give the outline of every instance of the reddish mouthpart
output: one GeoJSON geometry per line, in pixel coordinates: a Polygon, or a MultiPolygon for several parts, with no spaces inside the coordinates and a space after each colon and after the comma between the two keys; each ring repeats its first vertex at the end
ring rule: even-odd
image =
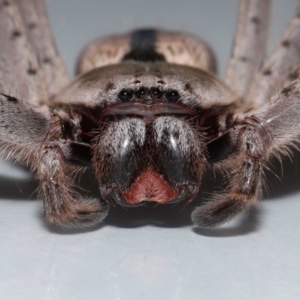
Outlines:
{"type": "Polygon", "coordinates": [[[128,191],[121,194],[121,196],[127,203],[132,204],[136,204],[145,201],[152,201],[160,203],[165,203],[172,200],[178,196],[180,192],[171,188],[168,183],[164,180],[160,174],[154,171],[150,168],[148,168],[137,178],[128,191]]]}

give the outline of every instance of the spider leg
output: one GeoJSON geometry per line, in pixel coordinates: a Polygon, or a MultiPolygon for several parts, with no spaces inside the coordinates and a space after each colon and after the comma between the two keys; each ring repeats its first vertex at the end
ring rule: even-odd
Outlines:
{"type": "Polygon", "coordinates": [[[16,0],[17,4],[18,5],[25,24],[29,39],[32,45],[37,58],[38,63],[43,75],[48,96],[49,99],[53,98],[62,88],[68,84],[69,78],[64,64],[57,50],[52,33],[50,29],[43,0],[16,0]]]}
{"type": "Polygon", "coordinates": [[[278,45],[264,64],[261,70],[255,75],[253,83],[248,96],[248,101],[250,106],[257,108],[267,103],[276,92],[283,88],[285,81],[291,73],[300,62],[300,5],[294,16],[291,20],[278,45]]]}
{"type": "Polygon", "coordinates": [[[295,146],[297,150],[297,145],[299,141],[300,131],[300,125],[299,121],[300,113],[300,79],[297,79],[272,97],[270,103],[268,103],[253,113],[262,121],[262,125],[271,133],[273,142],[272,144],[271,153],[276,155],[280,154],[289,155],[289,146],[295,146]]]}
{"type": "Polygon", "coordinates": [[[98,199],[91,199],[81,196],[78,192],[74,190],[74,185],[70,174],[72,170],[69,163],[72,159],[70,151],[70,143],[63,138],[62,133],[61,118],[55,113],[51,112],[49,108],[45,107],[41,109],[34,107],[15,98],[4,94],[0,94],[0,109],[1,113],[0,126],[0,152],[2,156],[22,162],[26,163],[31,162],[32,168],[37,178],[40,182],[39,191],[39,199],[43,200],[46,219],[49,223],[65,227],[70,226],[86,227],[93,226],[101,222],[107,214],[108,210],[107,206],[102,204],[98,199]]]}
{"type": "Polygon", "coordinates": [[[0,92],[8,95],[12,95],[35,106],[45,103],[66,85],[69,81],[68,75],[55,47],[52,35],[48,25],[43,2],[39,0],[6,0],[0,2],[0,92]]]}
{"type": "Polygon", "coordinates": [[[201,227],[215,227],[231,219],[236,215],[248,209],[256,203],[261,196],[262,178],[263,163],[268,154],[270,141],[270,137],[266,131],[261,129],[260,124],[254,119],[246,118],[244,123],[235,127],[231,134],[233,135],[232,139],[235,140],[235,144],[233,158],[223,161],[219,167],[224,168],[227,173],[229,184],[225,192],[216,195],[210,200],[194,210],[192,214],[192,219],[195,224],[201,227]]]}
{"type": "Polygon", "coordinates": [[[268,30],[271,0],[241,0],[239,6],[239,13],[237,27],[232,52],[225,74],[225,82],[245,101],[249,91],[249,88],[255,74],[259,68],[265,54],[268,30]]]}
{"type": "Polygon", "coordinates": [[[39,150],[36,161],[34,164],[37,178],[40,182],[39,191],[39,198],[43,200],[45,216],[48,223],[60,226],[61,227],[77,227],[81,228],[94,226],[100,223],[107,216],[108,210],[108,205],[100,202],[99,199],[89,198],[81,196],[78,192],[73,189],[74,184],[69,176],[65,175],[68,173],[68,166],[63,149],[57,142],[50,142],[44,144],[39,150]]]}
{"type": "Polygon", "coordinates": [[[21,16],[19,9],[14,0],[6,0],[4,1],[0,1],[0,82],[0,92],[9,95],[17,96],[19,99],[25,100],[33,105],[38,106],[42,101],[46,101],[47,95],[44,83],[42,71],[40,72],[39,66],[34,52],[28,38],[24,23],[21,16]]]}
{"type": "Polygon", "coordinates": [[[218,167],[228,169],[229,186],[225,193],[218,195],[203,205],[195,209],[192,215],[194,223],[202,227],[214,227],[223,223],[232,218],[237,214],[250,208],[260,200],[263,183],[263,167],[270,155],[275,155],[277,158],[280,154],[289,155],[289,146],[297,146],[300,140],[300,125],[299,121],[300,113],[300,79],[297,79],[291,84],[272,97],[271,101],[259,109],[252,112],[252,115],[245,117],[242,123],[233,128],[231,135],[231,142],[235,145],[234,153],[227,160],[221,161],[218,167]]]}
{"type": "Polygon", "coordinates": [[[46,138],[50,125],[51,113],[46,107],[38,108],[32,106],[14,97],[0,93],[0,111],[1,115],[0,122],[0,154],[8,159],[12,158],[20,162],[27,163],[32,160],[36,153],[36,149],[41,145],[46,138]]]}

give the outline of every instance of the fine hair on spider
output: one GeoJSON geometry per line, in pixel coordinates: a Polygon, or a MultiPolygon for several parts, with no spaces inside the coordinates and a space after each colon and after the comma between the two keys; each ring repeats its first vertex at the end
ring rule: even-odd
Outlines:
{"type": "Polygon", "coordinates": [[[94,227],[107,216],[110,204],[134,207],[149,202],[164,204],[193,201],[200,188],[202,179],[208,169],[219,171],[224,175],[227,185],[222,192],[203,202],[192,212],[192,222],[201,227],[212,228],[221,225],[241,213],[247,211],[261,199],[264,186],[264,168],[271,156],[289,155],[289,149],[299,141],[300,129],[300,82],[299,77],[300,55],[300,10],[298,9],[273,52],[265,59],[271,0],[240,0],[237,26],[231,55],[223,80],[217,77],[215,57],[211,49],[202,39],[186,33],[151,29],[140,29],[128,33],[94,40],[83,49],[77,63],[77,77],[71,80],[55,46],[42,0],[0,0],[0,152],[3,157],[29,164],[39,183],[38,198],[43,201],[45,217],[48,223],[64,227],[94,227]],[[87,168],[91,169],[98,183],[100,194],[98,198],[86,197],[77,192],[73,175],[87,168]],[[17,84],[18,96],[11,92],[17,84]]]}

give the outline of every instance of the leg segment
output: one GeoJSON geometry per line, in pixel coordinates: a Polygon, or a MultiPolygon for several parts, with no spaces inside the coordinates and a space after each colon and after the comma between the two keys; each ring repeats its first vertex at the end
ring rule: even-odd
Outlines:
{"type": "Polygon", "coordinates": [[[68,84],[69,78],[66,69],[55,45],[54,41],[48,22],[46,12],[43,1],[39,0],[16,0],[21,12],[29,39],[37,58],[38,63],[43,75],[45,82],[45,86],[47,90],[48,96],[50,99],[56,95],[60,90],[68,84]]]}
{"type": "Polygon", "coordinates": [[[72,189],[74,185],[70,177],[67,176],[68,168],[62,148],[54,142],[48,144],[44,144],[39,151],[34,166],[37,178],[40,182],[39,193],[39,198],[43,200],[45,216],[48,223],[61,226],[62,227],[79,227],[81,228],[94,226],[100,223],[106,216],[108,212],[108,205],[100,203],[99,199],[92,199],[83,197],[77,192],[72,189]]]}
{"type": "Polygon", "coordinates": [[[288,146],[292,146],[299,142],[300,132],[300,79],[297,79],[288,86],[272,97],[270,103],[266,104],[254,113],[262,122],[262,124],[272,135],[273,142],[271,150],[273,154],[281,153],[285,154],[288,146]]]}
{"type": "Polygon", "coordinates": [[[48,107],[43,107],[39,109],[31,106],[23,102],[18,99],[4,94],[0,94],[0,154],[8,159],[11,158],[24,163],[29,163],[36,154],[37,149],[43,142],[45,140],[50,128],[51,113],[48,107]]]}
{"type": "Polygon", "coordinates": [[[254,74],[257,72],[265,54],[268,30],[269,18],[271,2],[270,0],[240,0],[238,23],[231,57],[228,64],[225,76],[225,82],[245,100],[247,95],[248,95],[249,87],[253,79],[254,74]]]}
{"type": "Polygon", "coordinates": [[[195,209],[192,215],[192,219],[195,224],[201,227],[215,227],[231,219],[236,215],[243,211],[247,210],[252,206],[257,203],[261,196],[262,180],[262,174],[263,162],[267,154],[268,145],[270,141],[267,132],[259,127],[251,118],[245,120],[244,124],[235,129],[237,133],[236,140],[236,154],[232,160],[223,162],[223,167],[229,170],[227,174],[229,183],[229,186],[223,194],[217,195],[203,205],[195,209]]]}
{"type": "Polygon", "coordinates": [[[13,95],[35,106],[45,103],[67,84],[69,80],[65,67],[55,47],[53,39],[48,24],[43,4],[41,0],[4,0],[0,2],[0,92],[6,94],[13,95]]]}
{"type": "Polygon", "coordinates": [[[258,108],[268,102],[272,96],[284,86],[284,83],[288,76],[300,62],[300,6],[299,8],[282,37],[281,40],[269,58],[264,64],[260,72],[256,73],[248,98],[248,102],[251,107],[258,108]]]}
{"type": "Polygon", "coordinates": [[[40,71],[36,57],[32,47],[28,39],[26,29],[19,10],[15,0],[6,0],[4,1],[0,1],[0,92],[5,94],[17,96],[19,98],[33,105],[38,106],[41,101],[46,101],[47,95],[43,79],[43,75],[40,71]]]}

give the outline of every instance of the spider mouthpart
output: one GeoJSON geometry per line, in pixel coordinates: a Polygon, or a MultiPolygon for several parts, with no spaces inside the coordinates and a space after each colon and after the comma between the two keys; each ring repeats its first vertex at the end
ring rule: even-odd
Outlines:
{"type": "Polygon", "coordinates": [[[177,102],[179,100],[180,96],[178,92],[179,91],[173,90],[172,90],[166,93],[166,99],[170,102],[177,102]]]}
{"type": "Polygon", "coordinates": [[[133,97],[134,92],[131,90],[121,90],[118,96],[119,100],[123,101],[121,102],[126,102],[131,100],[133,97]]]}

